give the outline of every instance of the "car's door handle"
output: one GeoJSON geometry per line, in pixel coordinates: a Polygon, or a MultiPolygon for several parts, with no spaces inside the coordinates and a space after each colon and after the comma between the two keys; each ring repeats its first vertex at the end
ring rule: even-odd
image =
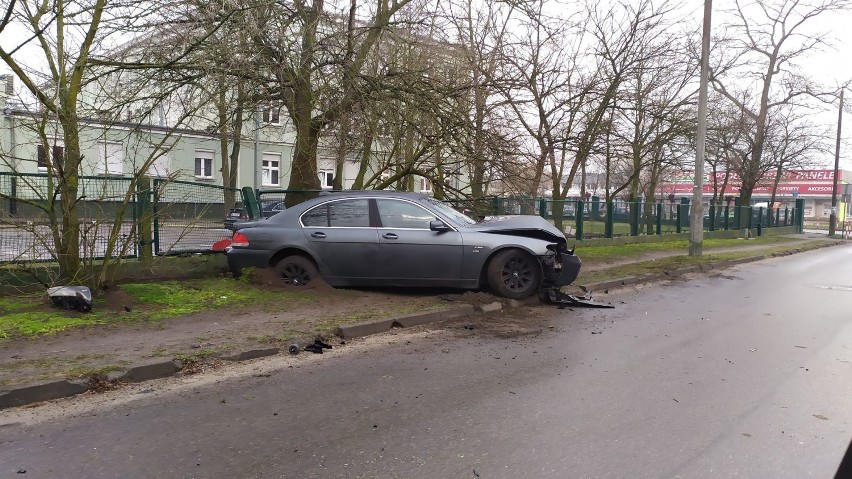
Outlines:
{"type": "Polygon", "coordinates": [[[319,238],[321,239],[326,238],[326,234],[321,232],[315,232],[311,234],[311,237],[315,238],[319,238]]]}
{"type": "Polygon", "coordinates": [[[398,239],[398,235],[393,233],[386,233],[382,235],[383,238],[391,240],[395,240],[398,239]]]}

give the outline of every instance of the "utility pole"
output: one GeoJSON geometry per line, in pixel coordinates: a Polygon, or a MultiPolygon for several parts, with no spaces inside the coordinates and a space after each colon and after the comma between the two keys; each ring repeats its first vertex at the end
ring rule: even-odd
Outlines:
{"type": "Polygon", "coordinates": [[[692,203],[690,230],[689,256],[701,256],[703,243],[703,198],[705,145],[706,141],[709,61],[709,57],[711,26],[712,0],[704,0],[704,12],[699,96],[695,170],[692,203]]]}
{"type": "Polygon", "coordinates": [[[845,83],[841,88],[840,93],[836,140],[835,151],[834,176],[833,183],[829,230],[829,236],[833,236],[836,232],[837,212],[837,194],[838,186],[839,164],[839,156],[841,137],[842,116],[843,114],[844,91],[846,87],[845,83]]]}

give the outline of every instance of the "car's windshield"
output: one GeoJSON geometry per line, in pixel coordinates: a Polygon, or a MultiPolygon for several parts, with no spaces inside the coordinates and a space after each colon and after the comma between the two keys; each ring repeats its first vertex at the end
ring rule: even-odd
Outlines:
{"type": "Polygon", "coordinates": [[[462,226],[475,224],[476,221],[462,213],[456,210],[449,205],[433,198],[427,198],[426,202],[435,209],[435,210],[457,226],[462,226]]]}

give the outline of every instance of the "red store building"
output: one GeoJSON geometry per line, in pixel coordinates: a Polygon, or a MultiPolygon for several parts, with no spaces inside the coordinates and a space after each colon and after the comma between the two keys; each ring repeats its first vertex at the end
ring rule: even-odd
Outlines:
{"type": "MultiPolygon", "coordinates": [[[[831,203],[834,178],[834,170],[792,170],[784,172],[775,191],[775,207],[791,206],[796,198],[804,199],[804,218],[811,221],[828,220],[831,212],[831,203]]],[[[720,193],[716,195],[731,199],[739,196],[740,190],[739,178],[732,174],[725,189],[721,191],[724,173],[717,173],[715,183],[713,174],[706,176],[703,191],[704,202],[709,202],[714,196],[714,189],[720,193]]],[[[849,207],[849,195],[852,191],[852,171],[839,170],[837,191],[838,219],[843,222],[846,218],[846,212],[849,207]]],[[[669,198],[671,194],[678,198],[686,196],[691,197],[693,184],[690,177],[689,181],[679,181],[663,184],[658,190],[658,198],[669,198]]],[[[753,190],[752,200],[753,205],[767,206],[772,196],[773,185],[771,180],[762,182],[753,190]]]]}

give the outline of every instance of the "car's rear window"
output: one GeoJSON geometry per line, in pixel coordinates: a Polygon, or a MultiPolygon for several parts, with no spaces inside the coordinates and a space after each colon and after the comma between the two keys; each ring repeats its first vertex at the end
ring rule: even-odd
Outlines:
{"type": "Polygon", "coordinates": [[[344,200],[325,203],[309,210],[302,215],[302,224],[307,227],[369,227],[369,200],[365,199],[355,199],[351,200],[344,200]]]}

